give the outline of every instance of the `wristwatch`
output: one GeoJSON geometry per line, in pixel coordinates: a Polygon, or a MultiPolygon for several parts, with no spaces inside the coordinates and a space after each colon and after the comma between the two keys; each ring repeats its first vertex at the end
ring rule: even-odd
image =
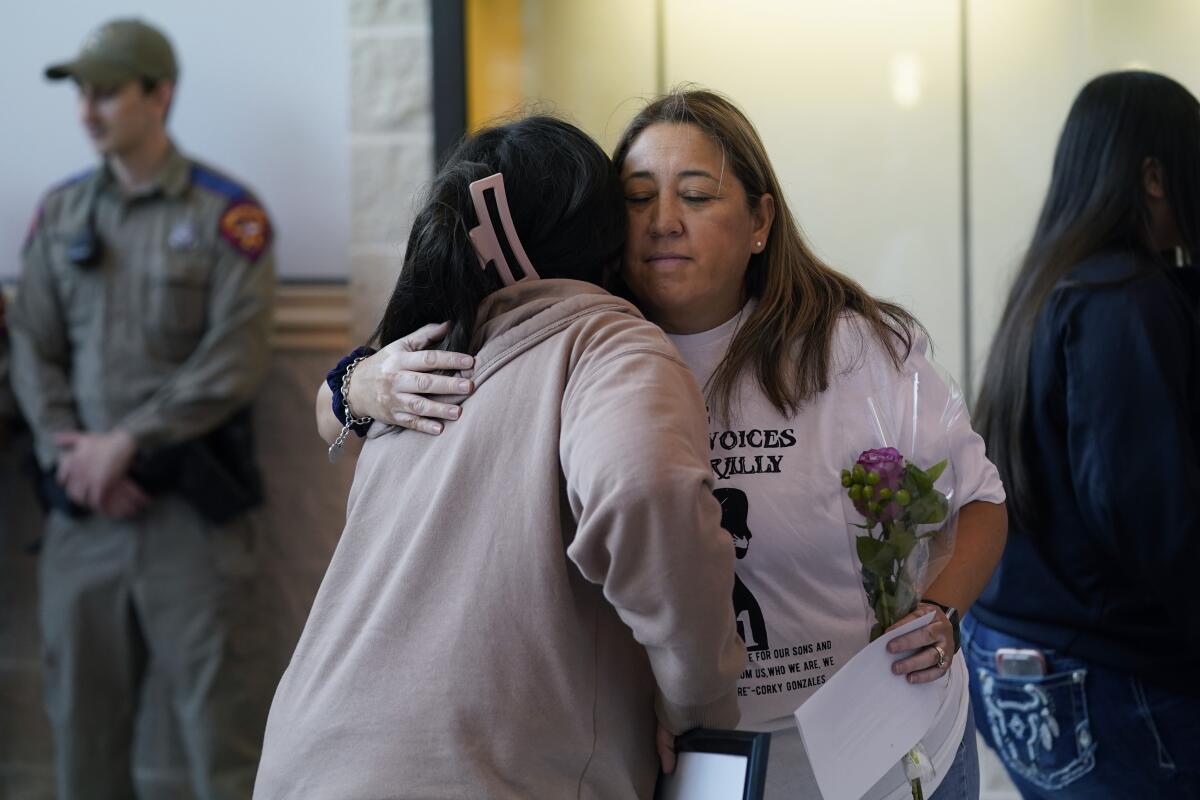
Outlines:
{"type": "Polygon", "coordinates": [[[960,620],[960,615],[957,609],[934,600],[927,597],[923,597],[920,602],[935,606],[942,610],[952,625],[954,642],[954,652],[957,653],[961,645],[960,620]]]}

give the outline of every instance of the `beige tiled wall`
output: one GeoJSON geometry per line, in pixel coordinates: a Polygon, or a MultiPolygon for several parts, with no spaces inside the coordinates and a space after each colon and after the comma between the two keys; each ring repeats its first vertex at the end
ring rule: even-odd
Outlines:
{"type": "Polygon", "coordinates": [[[429,0],[350,0],[351,74],[350,142],[351,152],[351,282],[355,338],[364,339],[374,327],[391,292],[402,261],[406,241],[420,193],[431,176],[433,163],[433,132],[431,86],[431,29],[429,0]]]}

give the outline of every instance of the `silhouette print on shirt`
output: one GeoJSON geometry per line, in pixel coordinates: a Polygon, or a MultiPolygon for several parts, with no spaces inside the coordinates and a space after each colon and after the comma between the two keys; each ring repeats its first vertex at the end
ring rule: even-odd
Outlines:
{"type": "MultiPolygon", "coordinates": [[[[735,573],[735,581],[732,595],[738,632],[745,643],[747,651],[768,650],[768,638],[764,619],[759,604],[751,592],[735,573]]],[[[719,501],[722,511],[722,526],[733,538],[737,559],[742,559],[746,556],[752,535],[748,525],[748,498],[743,491],[733,488],[719,488],[714,490],[714,495],[719,501]]]]}

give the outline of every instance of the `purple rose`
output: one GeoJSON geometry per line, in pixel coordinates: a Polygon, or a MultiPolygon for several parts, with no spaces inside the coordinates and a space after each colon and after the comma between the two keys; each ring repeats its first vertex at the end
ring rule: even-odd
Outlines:
{"type": "MultiPolygon", "coordinates": [[[[891,497],[900,489],[905,467],[903,455],[896,448],[887,447],[864,451],[859,457],[855,465],[862,468],[866,475],[866,482],[872,489],[872,498],[880,503],[879,512],[873,516],[881,522],[889,522],[897,516],[899,509],[891,497]],[[887,489],[887,498],[880,497],[880,491],[887,489]]],[[[868,501],[864,499],[854,500],[855,509],[868,517],[868,501]]]]}
{"type": "Polygon", "coordinates": [[[875,472],[879,474],[879,482],[875,484],[877,489],[887,488],[894,492],[899,489],[904,471],[904,459],[901,453],[893,447],[866,450],[859,457],[856,463],[862,466],[867,473],[875,472]]]}

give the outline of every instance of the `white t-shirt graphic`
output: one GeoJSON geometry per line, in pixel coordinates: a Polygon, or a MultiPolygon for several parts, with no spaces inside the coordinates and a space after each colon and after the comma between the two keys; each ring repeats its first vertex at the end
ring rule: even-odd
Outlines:
{"type": "MultiPolygon", "coordinates": [[[[883,347],[849,314],[835,331],[829,386],[791,418],[781,414],[758,388],[753,374],[743,376],[727,422],[710,413],[710,456],[725,527],[734,538],[738,555],[734,602],[739,628],[749,652],[749,663],[738,684],[743,729],[774,731],[794,727],[793,712],[868,642],[872,620],[849,527],[844,502],[839,471],[852,465],[859,453],[878,444],[870,428],[867,400],[912,373],[945,386],[925,355],[926,341],[917,342],[899,374],[883,347]]],[[[955,482],[953,502],[956,508],[974,500],[1003,503],[1004,492],[995,468],[985,457],[983,443],[964,415],[953,423],[949,443],[955,482]]],[[[960,654],[954,661],[938,720],[923,742],[939,775],[950,765],[964,731],[968,699],[966,671],[960,654]]],[[[742,321],[753,307],[753,300],[737,317],[708,332],[670,337],[707,394],[707,384],[742,321]]]]}

